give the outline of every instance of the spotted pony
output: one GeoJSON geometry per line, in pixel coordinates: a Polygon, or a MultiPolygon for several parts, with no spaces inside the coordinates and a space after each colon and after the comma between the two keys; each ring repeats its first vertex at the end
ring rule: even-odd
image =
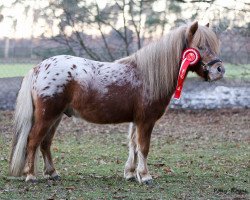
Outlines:
{"type": "Polygon", "coordinates": [[[219,49],[219,41],[214,32],[207,26],[198,25],[198,21],[172,30],[164,37],[144,47],[132,55],[113,62],[100,62],[67,55],[54,56],[43,61],[31,70],[24,78],[17,99],[15,114],[15,130],[10,159],[10,175],[19,176],[26,175],[26,181],[36,181],[35,171],[36,172],[37,155],[40,148],[44,161],[44,174],[53,179],[58,179],[59,175],[54,166],[50,149],[56,129],[63,115],[79,117],[87,121],[101,124],[130,122],[129,135],[129,156],[125,166],[124,175],[125,179],[136,179],[141,183],[150,183],[152,179],[147,166],[147,158],[149,150],[151,133],[156,122],[164,113],[176,88],[182,54],[185,49],[190,47],[196,49],[200,55],[200,62],[187,70],[195,72],[206,80],[212,81],[222,78],[225,71],[222,62],[218,59],[219,49]]]}

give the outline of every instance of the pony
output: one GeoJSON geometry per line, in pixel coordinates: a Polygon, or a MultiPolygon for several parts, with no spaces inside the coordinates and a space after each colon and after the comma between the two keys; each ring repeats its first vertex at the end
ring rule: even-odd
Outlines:
{"type": "Polygon", "coordinates": [[[225,71],[222,61],[218,59],[220,44],[219,40],[208,24],[204,26],[200,25],[195,21],[172,30],[165,36],[146,46],[129,56],[113,62],[100,62],[78,57],[66,55],[54,56],[43,61],[31,70],[24,78],[17,99],[15,114],[15,132],[13,138],[9,167],[10,176],[19,176],[26,175],[26,181],[36,181],[36,172],[37,154],[41,151],[44,162],[44,174],[53,180],[61,179],[54,166],[50,149],[55,132],[63,115],[79,117],[87,121],[100,124],[129,122],[129,155],[125,165],[124,176],[126,180],[137,179],[139,183],[152,183],[152,177],[149,172],[147,164],[147,157],[149,152],[151,133],[156,122],[164,113],[176,88],[182,54],[185,49],[191,47],[197,50],[200,55],[200,61],[187,70],[195,72],[206,80],[212,81],[222,78],[225,71]]]}

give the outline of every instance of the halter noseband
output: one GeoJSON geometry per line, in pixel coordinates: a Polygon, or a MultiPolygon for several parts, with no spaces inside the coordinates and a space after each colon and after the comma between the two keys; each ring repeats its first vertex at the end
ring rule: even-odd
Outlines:
{"type": "Polygon", "coordinates": [[[208,68],[215,64],[216,63],[221,62],[219,63],[223,62],[219,59],[214,59],[216,60],[213,60],[205,64],[203,61],[200,61],[202,68],[203,66],[204,71],[208,71],[208,68]]]}

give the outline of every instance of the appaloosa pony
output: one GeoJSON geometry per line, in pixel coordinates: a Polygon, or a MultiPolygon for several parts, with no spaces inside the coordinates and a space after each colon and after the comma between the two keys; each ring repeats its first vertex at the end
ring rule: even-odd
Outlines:
{"type": "Polygon", "coordinates": [[[189,25],[185,25],[170,31],[166,36],[136,52],[132,55],[112,63],[94,61],[78,57],[63,55],[48,58],[32,69],[25,77],[18,95],[15,114],[15,125],[16,131],[13,138],[13,145],[10,160],[10,176],[20,176],[26,173],[26,181],[36,181],[35,171],[36,156],[40,148],[44,161],[44,174],[53,179],[59,178],[54,166],[50,149],[53,137],[57,127],[63,115],[80,117],[90,122],[102,124],[113,123],[131,122],[129,132],[129,156],[125,166],[124,175],[126,179],[136,178],[141,183],[149,183],[152,179],[147,166],[147,157],[149,150],[151,133],[156,122],[164,113],[176,88],[179,74],[183,51],[188,48],[194,48],[200,55],[199,62],[189,67],[187,71],[193,71],[206,80],[216,80],[223,77],[224,69],[222,62],[218,59],[219,47],[219,41],[213,31],[207,26],[198,25],[198,21],[189,25]]]}

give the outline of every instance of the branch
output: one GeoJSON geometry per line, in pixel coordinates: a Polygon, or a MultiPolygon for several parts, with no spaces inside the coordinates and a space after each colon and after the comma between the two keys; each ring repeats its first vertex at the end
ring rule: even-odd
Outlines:
{"type": "Polygon", "coordinates": [[[141,47],[140,32],[141,27],[141,23],[142,7],[143,1],[141,0],[140,3],[139,19],[138,25],[139,24],[138,26],[137,26],[134,19],[133,10],[133,6],[131,5],[135,2],[131,1],[129,3],[129,11],[131,18],[132,23],[134,27],[137,37],[137,46],[139,50],[141,47]]]}
{"type": "Polygon", "coordinates": [[[64,9],[64,13],[65,12],[68,19],[69,19],[69,24],[71,21],[72,25],[71,26],[76,34],[76,36],[81,46],[89,56],[93,59],[97,60],[101,60],[101,59],[96,53],[91,50],[91,48],[88,48],[85,44],[79,32],[79,30],[78,32],[75,28],[75,24],[73,19],[72,18],[71,14],[64,9]]]}
{"type": "MultiPolygon", "coordinates": [[[[100,18],[99,17],[99,21],[104,24],[111,27],[113,31],[114,30],[121,38],[125,43],[125,41],[126,39],[119,30],[118,30],[110,23],[105,21],[100,18]]],[[[89,13],[89,14],[94,17],[96,16],[87,9],[84,10],[89,13]]]]}
{"type": "Polygon", "coordinates": [[[126,55],[129,56],[128,46],[127,33],[126,21],[125,14],[125,0],[123,0],[123,5],[122,10],[123,20],[124,32],[125,38],[124,42],[125,42],[126,55]]]}
{"type": "MultiPolygon", "coordinates": [[[[113,61],[115,60],[111,53],[108,45],[104,34],[103,34],[101,25],[98,17],[97,21],[99,29],[100,32],[104,43],[106,49],[107,49],[110,59],[113,61]]],[[[100,11],[98,6],[96,2],[96,6],[98,15],[99,17],[100,16],[100,11]]]]}

